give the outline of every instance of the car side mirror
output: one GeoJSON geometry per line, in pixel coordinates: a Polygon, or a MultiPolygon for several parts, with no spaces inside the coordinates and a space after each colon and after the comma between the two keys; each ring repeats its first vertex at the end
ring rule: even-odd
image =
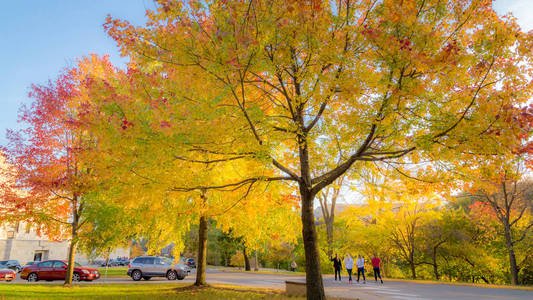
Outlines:
{"type": "Polygon", "coordinates": [[[67,269],[67,266],[65,265],[62,266],[63,269],[67,269]]]}

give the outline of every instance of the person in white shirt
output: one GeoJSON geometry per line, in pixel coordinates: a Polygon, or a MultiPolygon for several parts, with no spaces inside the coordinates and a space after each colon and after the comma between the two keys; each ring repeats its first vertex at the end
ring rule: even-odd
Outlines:
{"type": "Polygon", "coordinates": [[[351,285],[352,281],[352,271],[354,264],[353,258],[352,258],[350,254],[346,254],[346,256],[344,260],[344,264],[349,276],[349,282],[351,285]]]}
{"type": "Polygon", "coordinates": [[[360,255],[358,255],[358,257],[356,261],[356,265],[358,269],[357,282],[359,282],[360,276],[361,272],[362,273],[363,279],[363,283],[366,283],[365,273],[364,266],[364,257],[360,255]]]}

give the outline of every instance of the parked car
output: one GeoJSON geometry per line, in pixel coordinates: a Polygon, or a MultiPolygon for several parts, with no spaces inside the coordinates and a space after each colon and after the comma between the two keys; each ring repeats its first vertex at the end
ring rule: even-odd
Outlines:
{"type": "Polygon", "coordinates": [[[117,259],[117,265],[122,266],[128,266],[130,264],[130,260],[128,259],[119,259],[121,258],[117,259]]]}
{"type": "Polygon", "coordinates": [[[107,266],[111,267],[116,266],[118,266],[119,265],[116,260],[112,259],[107,260],[109,261],[104,260],[101,265],[103,267],[105,267],[107,262],[107,266]]]}
{"type": "Polygon", "coordinates": [[[184,269],[187,273],[187,275],[189,275],[191,271],[191,268],[189,266],[179,263],[181,264],[178,264],[176,265],[184,269]]]}
{"type": "Polygon", "coordinates": [[[147,256],[141,256],[143,257],[138,257],[132,260],[128,268],[127,275],[131,276],[134,281],[138,281],[142,279],[148,280],[154,277],[165,277],[169,280],[182,280],[189,274],[183,267],[178,264],[172,264],[171,261],[161,257],[147,256]]]}
{"type": "Polygon", "coordinates": [[[32,261],[28,262],[24,265],[22,267],[20,271],[19,270],[19,274],[22,270],[23,269],[26,267],[40,262],[41,261],[32,261]]]}
{"type": "MultiPolygon", "coordinates": [[[[20,279],[25,279],[31,282],[35,282],[39,280],[45,280],[49,281],[56,280],[62,280],[66,279],[67,265],[66,261],[58,260],[49,260],[47,261],[39,262],[26,267],[22,271],[20,275],[20,279]]],[[[91,268],[82,266],[75,262],[73,277],[73,281],[91,281],[100,278],[100,274],[98,270],[91,268]]]]}
{"type": "Polygon", "coordinates": [[[15,279],[16,278],[16,274],[14,270],[10,269],[0,269],[0,281],[7,281],[9,282],[15,279]]]}
{"type": "Polygon", "coordinates": [[[196,264],[195,259],[191,258],[190,258],[185,261],[186,265],[190,267],[191,268],[196,268],[196,264]]]}
{"type": "Polygon", "coordinates": [[[0,261],[0,269],[2,268],[9,269],[13,270],[18,273],[21,269],[22,271],[22,267],[20,264],[18,260],[3,260],[5,261],[0,261]]]}

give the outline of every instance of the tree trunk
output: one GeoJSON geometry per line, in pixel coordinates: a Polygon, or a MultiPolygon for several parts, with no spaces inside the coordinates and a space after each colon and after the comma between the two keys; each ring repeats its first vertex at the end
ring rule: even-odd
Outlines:
{"type": "Polygon", "coordinates": [[[433,263],[433,267],[434,273],[436,280],[439,280],[439,276],[440,277],[438,272],[437,257],[437,249],[435,246],[433,249],[432,257],[433,263]]]}
{"type": "Polygon", "coordinates": [[[411,261],[409,262],[412,275],[412,279],[416,279],[416,269],[414,261],[411,261]]]}
{"type": "Polygon", "coordinates": [[[511,279],[511,284],[513,285],[517,285],[518,283],[518,270],[515,253],[514,252],[514,246],[512,240],[511,232],[510,228],[508,224],[505,224],[505,230],[506,246],[508,251],[510,267],[511,279]]]}
{"type": "Polygon", "coordinates": [[[72,285],[74,267],[75,257],[75,253],[77,245],[77,236],[75,241],[73,236],[73,239],[70,244],[68,256],[67,270],[65,279],[64,286],[68,286],[72,285]]]}
{"type": "Polygon", "coordinates": [[[258,253],[256,249],[255,251],[255,266],[254,271],[258,271],[259,270],[258,259],[258,253]]]}
{"type": "Polygon", "coordinates": [[[206,216],[201,216],[199,224],[199,235],[198,252],[197,271],[195,285],[198,286],[202,286],[206,285],[206,273],[205,275],[206,267],[206,260],[207,238],[208,224],[206,216]]]}
{"type": "Polygon", "coordinates": [[[71,240],[69,248],[67,268],[65,279],[64,286],[72,286],[75,257],[75,254],[78,241],[78,228],[79,220],[78,207],[77,196],[74,196],[74,201],[71,203],[72,207],[72,212],[71,235],[71,240]]]}
{"type": "Polygon", "coordinates": [[[307,299],[310,300],[326,300],[325,296],[322,276],[321,271],[316,229],[314,219],[313,203],[314,197],[308,189],[300,185],[300,191],[302,203],[302,232],[305,252],[306,266],[306,277],[307,299]]]}
{"type": "Polygon", "coordinates": [[[327,240],[328,248],[328,257],[332,257],[333,255],[333,217],[325,219],[326,225],[327,240]]]}
{"type": "Polygon", "coordinates": [[[247,255],[246,248],[247,247],[243,247],[243,253],[245,265],[245,271],[251,271],[251,268],[249,259],[247,255]]]}

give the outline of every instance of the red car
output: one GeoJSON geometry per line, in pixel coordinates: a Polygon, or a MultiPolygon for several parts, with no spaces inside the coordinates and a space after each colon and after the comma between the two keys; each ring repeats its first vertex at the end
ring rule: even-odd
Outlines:
{"type": "Polygon", "coordinates": [[[11,281],[15,279],[16,275],[15,271],[14,271],[10,269],[0,269],[0,281],[11,281]]]}
{"type": "MultiPolygon", "coordinates": [[[[34,282],[40,280],[45,280],[49,281],[56,280],[65,280],[67,269],[66,261],[56,260],[48,260],[25,267],[20,274],[20,279],[26,279],[30,282],[34,282]]],[[[73,276],[73,281],[82,281],[80,280],[91,281],[100,278],[100,273],[96,269],[84,267],[76,263],[75,264],[73,276]]]]}

